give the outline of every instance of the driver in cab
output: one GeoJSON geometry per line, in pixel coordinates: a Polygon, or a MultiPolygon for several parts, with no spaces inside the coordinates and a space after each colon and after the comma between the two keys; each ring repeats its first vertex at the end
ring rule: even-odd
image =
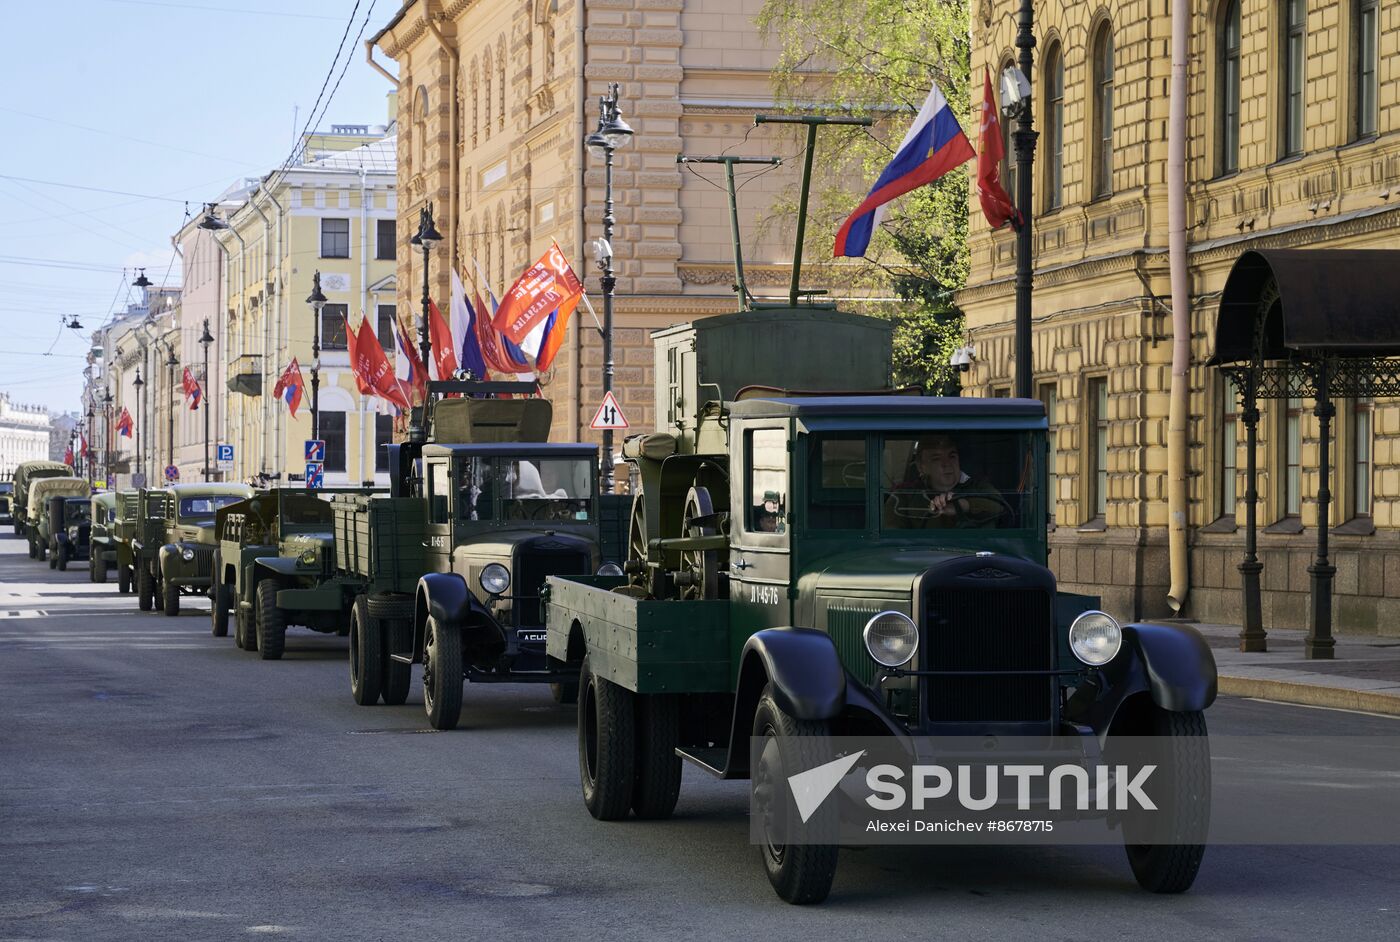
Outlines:
{"type": "Polygon", "coordinates": [[[890,494],[886,504],[886,528],[920,529],[931,528],[994,528],[1010,510],[992,483],[984,478],[974,478],[963,470],[957,443],[950,435],[936,434],[920,438],[916,443],[909,476],[890,494]]]}

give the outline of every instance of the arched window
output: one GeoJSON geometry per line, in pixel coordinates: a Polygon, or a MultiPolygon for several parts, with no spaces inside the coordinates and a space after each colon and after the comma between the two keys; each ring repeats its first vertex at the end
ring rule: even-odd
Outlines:
{"type": "Polygon", "coordinates": [[[1092,98],[1091,135],[1092,157],[1092,196],[1098,198],[1112,194],[1114,79],[1114,54],[1111,24],[1105,21],[1099,28],[1092,45],[1092,98]]]}
{"type": "Polygon", "coordinates": [[[492,282],[493,266],[492,238],[493,238],[492,228],[488,211],[482,225],[482,254],[481,261],[483,268],[483,273],[486,283],[484,287],[488,288],[492,282]]]}
{"type": "Polygon", "coordinates": [[[1353,16],[1354,107],[1353,140],[1377,134],[1377,94],[1378,12],[1379,0],[1355,0],[1353,16]]]}
{"type": "Polygon", "coordinates": [[[484,106],[483,111],[483,139],[489,140],[492,129],[492,108],[493,104],[492,93],[492,79],[493,73],[491,53],[489,47],[483,56],[482,75],[482,85],[484,106]]]}
{"type": "Polygon", "coordinates": [[[498,206],[496,222],[496,228],[498,239],[499,276],[502,281],[502,290],[507,288],[512,275],[507,267],[506,252],[507,237],[504,210],[503,206],[498,206]]]}
{"type": "Polygon", "coordinates": [[[555,34],[552,22],[545,22],[542,27],[541,36],[543,47],[543,76],[547,80],[553,77],[555,66],[555,34]]]}
{"type": "Polygon", "coordinates": [[[1241,45],[1240,0],[1227,0],[1222,9],[1217,31],[1217,79],[1218,83],[1217,104],[1218,113],[1217,128],[1218,151],[1217,156],[1217,168],[1219,175],[1239,170],[1241,82],[1240,63],[1241,45]]]}
{"type": "Polygon", "coordinates": [[[426,172],[426,149],[428,105],[427,91],[425,86],[420,85],[417,90],[414,112],[413,143],[414,167],[418,173],[426,172]]]}
{"type": "MultiPolygon", "coordinates": [[[[1001,181],[1003,188],[1014,204],[1018,199],[1016,162],[1014,151],[1014,135],[1013,128],[1014,120],[1001,115],[1000,123],[1003,139],[1003,158],[1001,170],[1001,181]]],[[[1005,57],[998,69],[997,76],[1001,75],[1014,64],[1010,57],[1005,57]]]]}
{"type": "Polygon", "coordinates": [[[1282,0],[1283,8],[1282,24],[1283,70],[1282,81],[1283,93],[1282,98],[1281,157],[1302,154],[1304,142],[1304,94],[1305,72],[1306,0],[1282,0]]]}
{"type": "Polygon", "coordinates": [[[497,50],[498,85],[499,91],[498,125],[501,130],[505,129],[506,107],[506,68],[507,62],[505,40],[503,36],[498,41],[497,50]]]}
{"type": "Polygon", "coordinates": [[[477,144],[480,127],[480,100],[477,93],[478,75],[478,62],[474,57],[470,66],[468,88],[471,89],[472,107],[471,141],[474,148],[477,144]]]}
{"type": "Polygon", "coordinates": [[[1064,75],[1063,58],[1060,44],[1052,41],[1042,61],[1045,94],[1044,125],[1044,143],[1045,191],[1044,204],[1047,209],[1056,209],[1062,205],[1063,157],[1064,75]]]}

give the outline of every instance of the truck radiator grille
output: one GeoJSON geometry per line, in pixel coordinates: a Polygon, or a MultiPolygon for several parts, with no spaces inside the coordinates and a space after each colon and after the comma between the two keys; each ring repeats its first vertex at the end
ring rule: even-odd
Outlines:
{"type": "Polygon", "coordinates": [[[192,568],[192,574],[196,577],[212,577],[214,548],[203,546],[193,546],[194,557],[190,564],[192,568]]]}
{"type": "Polygon", "coordinates": [[[570,547],[548,548],[526,546],[516,555],[513,591],[516,595],[514,607],[516,627],[539,627],[545,622],[539,596],[548,575],[591,575],[589,554],[570,547]]]}
{"type": "Polygon", "coordinates": [[[1050,721],[1055,692],[1053,676],[1020,676],[991,673],[997,671],[1052,671],[1055,651],[1053,608],[1048,594],[1039,589],[972,590],[945,588],[934,591],[930,597],[925,668],[932,671],[989,672],[984,676],[932,676],[927,679],[929,719],[936,722],[1043,722],[1050,721]]]}

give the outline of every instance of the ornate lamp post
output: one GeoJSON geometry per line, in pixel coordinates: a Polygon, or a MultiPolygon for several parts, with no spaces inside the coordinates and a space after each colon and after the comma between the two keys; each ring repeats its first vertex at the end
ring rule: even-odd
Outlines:
{"type": "Polygon", "coordinates": [[[102,438],[104,482],[104,487],[111,476],[112,450],[111,446],[112,424],[112,412],[113,398],[110,387],[104,387],[103,401],[104,415],[104,426],[102,438]]]}
{"type": "MultiPolygon", "coordinates": [[[[411,237],[410,244],[421,248],[423,274],[421,303],[422,307],[422,320],[420,328],[420,355],[426,371],[431,363],[430,310],[429,258],[433,250],[443,239],[434,224],[431,204],[426,204],[420,211],[420,223],[418,231],[411,237]]],[[[412,411],[409,432],[409,440],[420,444],[426,441],[426,422],[427,400],[420,410],[412,411]]]]}
{"type": "Polygon", "coordinates": [[[204,455],[203,480],[208,483],[211,479],[210,452],[210,411],[212,407],[212,398],[209,368],[209,347],[215,341],[209,329],[209,318],[204,318],[203,323],[203,332],[198,341],[203,349],[203,380],[204,384],[202,401],[204,433],[204,455]]]}
{"type": "Polygon", "coordinates": [[[138,419],[135,437],[135,448],[137,467],[136,476],[144,476],[144,467],[141,438],[145,419],[144,397],[142,393],[142,388],[145,384],[141,378],[140,365],[136,369],[136,376],[133,384],[136,394],[138,409],[138,419]]]}
{"type": "MultiPolygon", "coordinates": [[[[89,442],[86,456],[78,456],[83,462],[90,490],[92,489],[94,477],[93,469],[92,446],[89,442]]],[[[84,437],[93,436],[93,421],[95,417],[95,407],[90,397],[88,404],[84,437]]]]}
{"type": "Polygon", "coordinates": [[[327,301],[321,289],[319,269],[313,274],[313,290],[306,300],[313,313],[313,334],[311,380],[312,392],[311,399],[312,427],[312,439],[319,439],[319,395],[320,337],[322,312],[327,301]]]}
{"type": "MultiPolygon", "coordinates": [[[[613,332],[613,299],[616,282],[613,260],[612,239],[615,221],[612,185],[614,151],[628,143],[634,132],[621,117],[618,101],[619,84],[611,83],[608,94],[600,99],[599,128],[585,139],[585,143],[593,157],[603,159],[605,171],[605,198],[603,222],[603,238],[594,245],[597,264],[601,272],[604,306],[603,343],[603,388],[605,397],[612,392],[614,375],[613,332]]],[[[603,432],[602,467],[602,491],[610,494],[614,487],[613,431],[609,429],[603,432]]]]}
{"type": "Polygon", "coordinates": [[[166,343],[167,357],[165,362],[167,367],[167,383],[166,396],[168,400],[167,443],[166,455],[167,459],[167,466],[173,466],[174,415],[175,415],[177,399],[174,395],[175,381],[175,369],[179,364],[172,346],[166,343]]]}

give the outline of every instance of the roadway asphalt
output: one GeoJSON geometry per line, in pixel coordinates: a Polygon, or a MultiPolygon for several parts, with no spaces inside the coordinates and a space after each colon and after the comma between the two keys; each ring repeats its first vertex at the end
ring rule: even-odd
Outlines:
{"type": "MultiPolygon", "coordinates": [[[[296,630],[281,662],[264,662],[209,634],[206,604],[192,601],[178,618],[137,612],[134,598],[88,582],[85,566],[61,574],[29,559],[7,528],[0,542],[0,939],[225,939],[274,934],[296,939],[511,938],[753,938],[766,940],[884,937],[979,939],[1400,939],[1400,847],[1214,846],[1192,891],[1179,897],[1155,897],[1138,890],[1117,847],[876,847],[842,851],[833,895],[822,907],[793,908],[774,897],[747,836],[747,789],[687,768],[677,817],[668,822],[602,824],[588,817],[579,793],[573,713],[536,686],[468,686],[462,729],[438,734],[427,727],[417,684],[405,707],[358,708],[349,696],[344,639],[296,630]]],[[[1397,735],[1400,719],[1223,698],[1208,713],[1213,734],[1286,729],[1299,735],[1397,735]]]]}

